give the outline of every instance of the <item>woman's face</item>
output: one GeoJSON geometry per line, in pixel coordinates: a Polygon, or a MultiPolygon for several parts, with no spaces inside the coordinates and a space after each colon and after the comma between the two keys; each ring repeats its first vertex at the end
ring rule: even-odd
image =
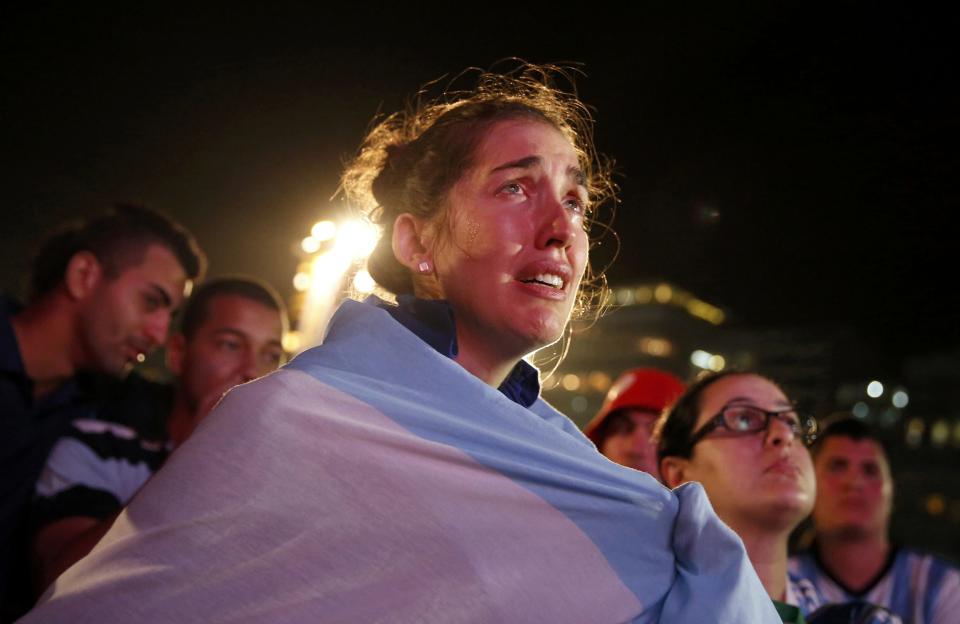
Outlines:
{"type": "MultiPolygon", "coordinates": [[[[771,418],[765,431],[738,435],[724,429],[716,429],[695,445],[684,475],[686,479],[702,483],[712,504],[721,518],[736,529],[760,522],[793,527],[809,514],[814,503],[816,487],[811,457],[801,440],[795,437],[788,425],[776,418],[771,418]]],[[[792,405],[777,386],[768,380],[756,375],[733,375],[719,379],[705,389],[700,399],[701,409],[693,432],[697,431],[727,406],[755,406],[767,411],[791,409],[792,405]]]]}
{"type": "Polygon", "coordinates": [[[446,215],[434,246],[434,265],[442,296],[453,306],[461,348],[493,349],[508,357],[518,357],[560,339],[574,304],[587,259],[588,242],[583,223],[588,196],[574,147],[560,132],[544,122],[520,119],[500,121],[492,126],[474,154],[474,164],[452,188],[447,198],[446,215]]]}

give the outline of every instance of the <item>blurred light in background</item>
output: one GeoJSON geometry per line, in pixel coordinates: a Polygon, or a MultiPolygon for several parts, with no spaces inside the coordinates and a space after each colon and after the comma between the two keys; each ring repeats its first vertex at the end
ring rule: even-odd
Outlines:
{"type": "Polygon", "coordinates": [[[903,390],[899,390],[893,393],[892,400],[892,404],[896,407],[901,409],[907,406],[909,402],[909,397],[907,393],[903,390]]]}
{"type": "Polygon", "coordinates": [[[868,383],[866,391],[868,396],[872,398],[879,398],[884,393],[884,388],[881,382],[875,380],[868,383]]]}
{"type": "Polygon", "coordinates": [[[364,294],[368,294],[374,291],[376,284],[372,277],[366,269],[361,269],[354,274],[353,283],[353,288],[359,293],[364,294]]]}
{"type": "Polygon", "coordinates": [[[296,321],[299,343],[296,349],[287,349],[291,352],[315,346],[321,342],[329,319],[345,293],[345,285],[349,283],[357,293],[364,294],[372,292],[376,286],[368,272],[362,267],[366,258],[373,250],[379,237],[379,228],[363,220],[349,220],[338,224],[333,221],[319,221],[312,226],[310,235],[301,241],[300,249],[309,256],[300,266],[293,280],[294,287],[303,296],[296,321]]]}
{"type": "Polygon", "coordinates": [[[857,401],[852,408],[852,412],[855,417],[862,420],[867,418],[869,414],[870,410],[868,405],[862,401],[857,401]]]}
{"type": "Polygon", "coordinates": [[[581,385],[581,381],[579,377],[575,374],[565,374],[561,380],[561,384],[565,390],[570,391],[575,391],[579,389],[581,385]]]}
{"type": "Polygon", "coordinates": [[[318,239],[312,236],[306,236],[301,242],[301,249],[306,253],[311,254],[316,253],[320,249],[321,243],[318,239]]]}
{"type": "Polygon", "coordinates": [[[718,372],[724,369],[726,364],[725,359],[722,355],[712,354],[703,350],[696,350],[691,354],[690,359],[691,363],[702,369],[718,372]]]}
{"type": "Polygon", "coordinates": [[[335,222],[327,220],[316,222],[311,229],[311,236],[321,242],[325,242],[334,238],[337,232],[337,226],[335,222]]]}

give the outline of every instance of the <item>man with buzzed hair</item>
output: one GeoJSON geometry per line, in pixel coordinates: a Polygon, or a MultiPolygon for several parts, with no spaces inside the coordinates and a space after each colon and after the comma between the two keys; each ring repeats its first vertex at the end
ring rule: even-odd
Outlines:
{"type": "Polygon", "coordinates": [[[0,450],[0,621],[17,615],[9,587],[12,564],[22,557],[24,517],[38,477],[53,443],[67,430],[70,422],[85,412],[75,378],[80,373],[97,373],[121,378],[139,361],[165,341],[172,313],[179,306],[191,284],[204,271],[205,259],[192,236],[181,226],[160,213],[133,206],[119,206],[107,214],[63,228],[48,239],[33,262],[30,299],[22,309],[9,300],[0,301],[0,413],[4,428],[0,450]]]}
{"type": "MultiPolygon", "coordinates": [[[[38,483],[33,516],[34,529],[33,554],[39,585],[44,588],[91,549],[111,525],[114,518],[172,451],[184,442],[227,390],[277,369],[283,358],[282,338],[287,322],[284,303],[273,289],[258,280],[234,277],[207,281],[198,288],[185,306],[180,331],[170,339],[167,349],[168,365],[178,380],[158,436],[147,435],[120,422],[109,422],[118,415],[112,403],[103,407],[110,415],[98,420],[83,419],[75,421],[72,430],[56,444],[38,483]]],[[[137,384],[136,392],[145,390],[144,384],[137,384]]],[[[137,418],[121,418],[128,423],[137,418]]]]}
{"type": "Polygon", "coordinates": [[[960,570],[939,558],[895,545],[888,539],[893,497],[893,480],[886,452],[881,441],[867,424],[849,416],[832,419],[812,447],[818,491],[812,517],[817,539],[809,550],[791,559],[791,571],[814,583],[829,602],[865,601],[883,606],[900,616],[906,624],[953,624],[960,621],[960,570]]]}

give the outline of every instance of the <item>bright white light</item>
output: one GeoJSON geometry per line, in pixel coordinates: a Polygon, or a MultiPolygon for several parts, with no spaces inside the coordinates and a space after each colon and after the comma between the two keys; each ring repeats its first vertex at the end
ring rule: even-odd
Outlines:
{"type": "Polygon", "coordinates": [[[312,236],[308,236],[303,239],[301,243],[301,247],[303,251],[309,254],[315,253],[319,250],[320,246],[320,241],[316,238],[312,236]]]}
{"type": "Polygon", "coordinates": [[[298,331],[289,331],[282,337],[282,345],[284,350],[288,353],[295,353],[299,351],[301,344],[301,337],[298,331]]]}
{"type": "Polygon", "coordinates": [[[330,240],[336,236],[337,230],[336,224],[333,221],[325,220],[315,223],[311,229],[311,235],[320,242],[330,240]]]}
{"type": "Polygon", "coordinates": [[[690,357],[690,361],[696,366],[703,369],[708,369],[712,354],[702,350],[695,350],[690,357]]]}
{"type": "Polygon", "coordinates": [[[867,387],[867,394],[872,398],[876,398],[881,397],[884,391],[884,388],[881,382],[874,380],[869,383],[867,387]]]}
{"type": "Polygon", "coordinates": [[[377,285],[366,269],[361,269],[354,275],[353,284],[354,288],[360,293],[369,293],[373,291],[377,285]]]}
{"type": "Polygon", "coordinates": [[[892,403],[895,407],[899,408],[903,408],[907,406],[909,402],[909,397],[907,393],[902,390],[898,390],[893,394],[892,399],[892,403]]]}
{"type": "Polygon", "coordinates": [[[340,229],[336,239],[336,252],[355,259],[367,257],[374,249],[379,237],[379,229],[369,222],[357,220],[346,222],[340,229]]]}
{"type": "Polygon", "coordinates": [[[306,291],[310,286],[312,281],[310,275],[305,272],[299,272],[293,277],[293,282],[294,288],[298,291],[306,291]]]}

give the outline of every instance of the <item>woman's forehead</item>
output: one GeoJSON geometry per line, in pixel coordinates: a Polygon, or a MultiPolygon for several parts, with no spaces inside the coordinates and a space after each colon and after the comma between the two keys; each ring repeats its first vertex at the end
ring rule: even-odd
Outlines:
{"type": "Polygon", "coordinates": [[[511,162],[533,156],[543,158],[558,159],[568,166],[579,167],[579,158],[574,145],[556,128],[544,121],[520,118],[503,120],[495,123],[491,126],[480,143],[474,157],[474,164],[482,169],[491,170],[511,162]]]}
{"type": "Polygon", "coordinates": [[[709,419],[724,407],[732,402],[741,402],[745,404],[753,404],[766,408],[777,408],[789,405],[789,401],[777,385],[766,379],[757,375],[749,374],[741,375],[735,374],[718,380],[705,389],[701,398],[700,419],[709,419]]]}

